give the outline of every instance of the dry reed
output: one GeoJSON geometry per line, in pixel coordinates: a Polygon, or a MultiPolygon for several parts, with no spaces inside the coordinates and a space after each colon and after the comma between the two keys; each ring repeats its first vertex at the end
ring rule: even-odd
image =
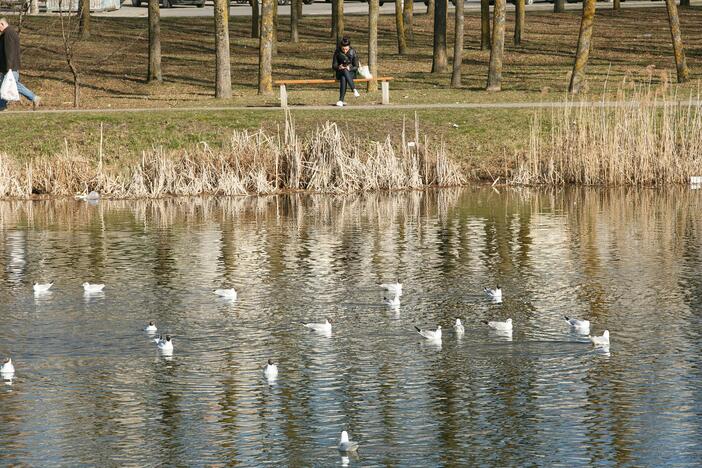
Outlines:
{"type": "Polygon", "coordinates": [[[40,158],[24,163],[6,154],[0,154],[0,198],[28,198],[35,194],[66,196],[93,190],[114,198],[157,198],[167,196],[270,194],[293,190],[329,193],[345,193],[374,190],[420,189],[432,186],[457,186],[465,182],[457,166],[448,159],[443,144],[434,149],[427,144],[408,145],[403,131],[401,144],[394,143],[389,136],[384,142],[366,142],[343,133],[335,123],[326,123],[305,139],[297,135],[292,121],[288,116],[282,137],[269,135],[262,131],[235,131],[221,148],[216,150],[203,142],[191,149],[168,151],[160,148],[144,151],[139,161],[131,166],[99,161],[80,155],[72,154],[67,147],[62,153],[50,158],[40,158]]]}
{"type": "Polygon", "coordinates": [[[702,174],[702,117],[699,101],[695,99],[680,103],[666,85],[654,90],[650,85],[630,91],[619,90],[616,106],[603,101],[598,105],[568,102],[561,108],[553,109],[550,130],[542,129],[544,116],[541,112],[534,115],[528,152],[518,156],[511,179],[512,183],[530,185],[534,184],[631,185],[656,185],[674,183],[687,183],[690,176],[702,174]]]}

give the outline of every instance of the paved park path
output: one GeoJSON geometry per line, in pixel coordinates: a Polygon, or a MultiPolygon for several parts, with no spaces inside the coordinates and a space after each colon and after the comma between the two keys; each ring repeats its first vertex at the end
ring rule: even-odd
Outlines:
{"type": "MultiPolygon", "coordinates": [[[[529,102],[475,103],[418,104],[362,105],[355,105],[339,108],[333,105],[289,106],[288,111],[325,111],[342,114],[346,112],[360,110],[367,111],[398,110],[487,109],[534,109],[563,108],[567,106],[614,107],[628,107],[640,105],[641,101],[563,101],[529,102]]],[[[36,111],[24,110],[11,111],[11,110],[0,112],[0,117],[14,115],[71,114],[94,114],[140,113],[183,112],[232,111],[258,111],[283,112],[283,108],[275,106],[201,106],[199,107],[165,107],[143,108],[71,109],[41,109],[36,111]]],[[[662,101],[654,103],[657,107],[675,104],[697,106],[702,106],[702,100],[692,99],[694,100],[662,101]]]]}

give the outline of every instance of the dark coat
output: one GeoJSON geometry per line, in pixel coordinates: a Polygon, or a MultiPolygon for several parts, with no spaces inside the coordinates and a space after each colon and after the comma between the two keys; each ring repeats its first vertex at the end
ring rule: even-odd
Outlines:
{"type": "Polygon", "coordinates": [[[20,67],[20,42],[18,33],[12,26],[8,25],[0,36],[0,73],[6,74],[8,70],[19,71],[20,67]]]}
{"type": "Polygon", "coordinates": [[[337,74],[337,79],[339,74],[339,66],[345,64],[351,64],[350,71],[355,74],[359,67],[359,61],[358,56],[354,48],[350,48],[348,53],[344,54],[339,46],[338,46],[333,55],[332,68],[337,74]]]}

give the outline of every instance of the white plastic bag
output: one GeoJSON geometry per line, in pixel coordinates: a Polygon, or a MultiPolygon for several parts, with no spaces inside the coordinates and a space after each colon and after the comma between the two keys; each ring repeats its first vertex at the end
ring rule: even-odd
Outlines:
{"type": "Polygon", "coordinates": [[[20,97],[18,91],[17,85],[12,70],[8,70],[8,72],[4,76],[2,83],[0,87],[0,99],[7,101],[19,101],[20,97]]]}
{"type": "Polygon", "coordinates": [[[361,77],[366,79],[370,79],[372,78],[372,74],[371,74],[368,66],[361,66],[358,68],[358,72],[361,77]]]}

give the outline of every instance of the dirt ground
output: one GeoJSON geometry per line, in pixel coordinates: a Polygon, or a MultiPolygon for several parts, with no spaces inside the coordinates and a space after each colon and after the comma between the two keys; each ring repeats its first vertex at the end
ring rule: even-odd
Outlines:
{"type": "MultiPolygon", "coordinates": [[[[214,53],[213,22],[212,18],[171,18],[162,20],[163,84],[147,84],[145,80],[147,61],[147,24],[145,19],[93,18],[90,40],[76,42],[76,55],[81,75],[81,105],[90,108],[112,108],[235,105],[277,105],[277,92],[270,96],[258,96],[256,92],[258,51],[257,40],[249,38],[250,18],[232,17],[230,23],[232,70],[234,98],[224,102],[214,100],[214,53]]],[[[397,56],[393,16],[382,16],[379,21],[380,74],[394,76],[391,98],[396,103],[435,103],[556,100],[564,97],[577,39],[579,12],[562,13],[534,12],[528,14],[523,46],[511,46],[514,17],[509,12],[502,93],[483,92],[489,53],[479,48],[479,16],[472,12],[465,16],[465,46],[462,70],[464,89],[449,89],[450,74],[431,74],[432,42],[431,25],[426,15],[415,15],[415,31],[410,54],[397,56]]],[[[622,81],[652,82],[656,86],[668,79],[676,79],[665,8],[619,11],[599,10],[594,28],[593,50],[588,68],[589,91],[595,94],[621,85],[622,81]]],[[[23,82],[40,95],[46,108],[72,108],[72,85],[63,50],[60,20],[55,17],[26,17],[22,26],[23,82]]],[[[330,58],[333,47],[327,18],[313,17],[303,18],[300,25],[301,43],[289,43],[289,18],[280,17],[278,51],[274,61],[274,79],[331,77],[330,58]]],[[[702,75],[702,8],[694,7],[680,10],[687,57],[693,82],[682,89],[697,92],[697,81],[702,75]]],[[[332,104],[337,98],[334,86],[320,88],[290,88],[290,105],[332,104]]],[[[347,16],[346,30],[364,63],[367,56],[367,16],[347,16]]],[[[365,94],[356,102],[373,103],[380,101],[379,94],[365,94]]],[[[451,57],[453,21],[449,17],[449,53],[451,57]]]]}

